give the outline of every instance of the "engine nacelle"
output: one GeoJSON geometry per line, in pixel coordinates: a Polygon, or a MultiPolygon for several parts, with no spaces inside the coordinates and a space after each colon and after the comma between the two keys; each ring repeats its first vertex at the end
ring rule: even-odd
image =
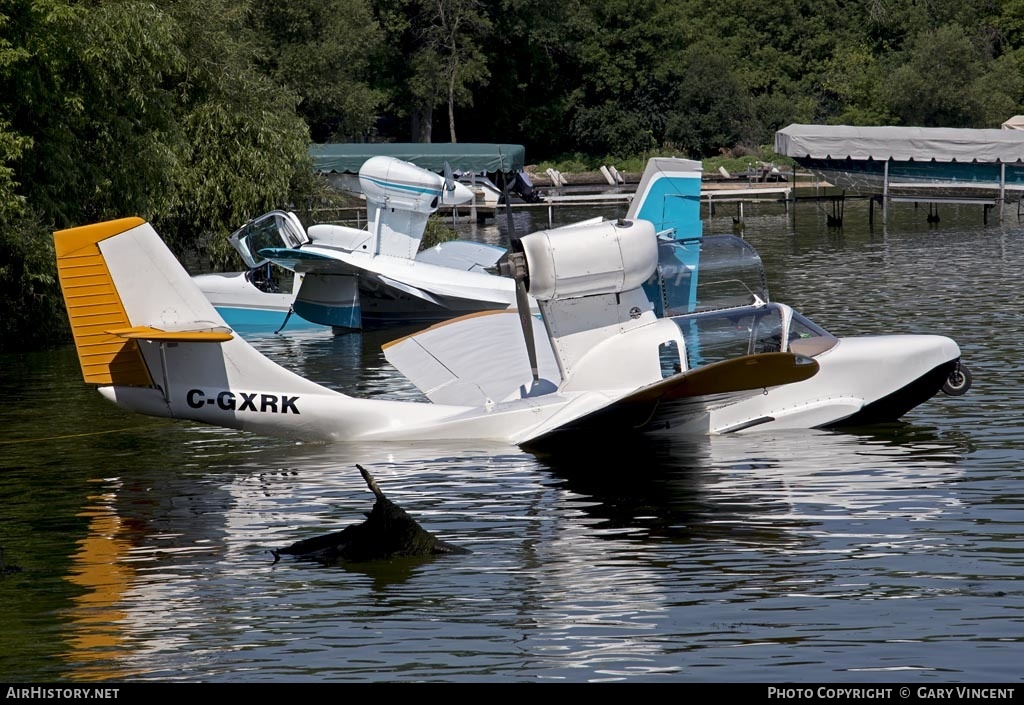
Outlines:
{"type": "Polygon", "coordinates": [[[359,170],[360,186],[370,205],[391,209],[430,214],[436,211],[443,198],[445,203],[455,204],[467,201],[472,198],[472,193],[464,185],[454,182],[454,193],[445,195],[445,179],[440,175],[405,161],[386,156],[376,156],[367,160],[359,170]]]}
{"type": "Polygon", "coordinates": [[[640,288],[655,272],[658,259],[657,239],[653,224],[647,220],[620,221],[566,227],[532,233],[523,237],[521,243],[527,262],[529,293],[539,301],[575,298],[600,294],[620,293],[640,288]]]}

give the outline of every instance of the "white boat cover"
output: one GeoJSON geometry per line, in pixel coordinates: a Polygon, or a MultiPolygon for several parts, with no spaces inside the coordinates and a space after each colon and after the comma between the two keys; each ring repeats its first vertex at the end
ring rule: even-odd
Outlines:
{"type": "Polygon", "coordinates": [[[961,162],[994,163],[1007,163],[1024,161],[1024,130],[1005,129],[927,128],[920,127],[820,125],[794,124],[775,132],[775,151],[779,154],[795,158],[875,160],[961,162]]]}
{"type": "Polygon", "coordinates": [[[1002,129],[1024,130],[1024,115],[1015,115],[1002,123],[1002,129]]]}

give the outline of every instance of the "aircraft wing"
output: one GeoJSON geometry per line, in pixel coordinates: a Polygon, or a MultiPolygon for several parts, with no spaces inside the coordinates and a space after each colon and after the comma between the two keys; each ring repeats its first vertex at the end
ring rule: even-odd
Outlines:
{"type": "Polygon", "coordinates": [[[357,274],[360,270],[338,256],[343,253],[324,249],[318,250],[302,248],[264,248],[256,252],[259,256],[291,271],[303,273],[346,274],[357,274]]]}
{"type": "MultiPolygon", "coordinates": [[[[383,346],[385,358],[435,403],[475,406],[527,397],[533,379],[516,310],[475,313],[441,323],[383,346]]],[[[764,353],[729,359],[668,377],[617,399],[591,394],[579,398],[577,409],[590,408],[566,424],[546,424],[528,432],[515,442],[538,442],[574,430],[615,432],[666,430],[702,420],[711,410],[763,393],[766,388],[802,381],[818,373],[818,363],[809,357],[787,353],[764,353]]],[[[534,316],[535,338],[538,342],[539,392],[555,391],[562,379],[542,322],[534,316]]]]}
{"type": "Polygon", "coordinates": [[[471,271],[395,256],[373,256],[362,253],[308,245],[301,248],[266,248],[259,251],[259,255],[295,272],[330,274],[348,274],[375,279],[383,286],[433,302],[440,298],[471,300],[509,306],[515,304],[515,285],[512,279],[476,270],[471,271]]]}
{"type": "Polygon", "coordinates": [[[488,268],[494,267],[499,259],[508,251],[504,248],[489,244],[464,240],[456,240],[439,243],[432,247],[420,251],[416,257],[416,261],[468,271],[484,271],[488,268]]]}
{"type": "Polygon", "coordinates": [[[436,305],[443,305],[437,298],[428,292],[402,282],[380,275],[364,274],[365,277],[372,278],[380,284],[395,291],[402,292],[414,297],[422,299],[436,305]]]}
{"type": "Polygon", "coordinates": [[[698,423],[712,410],[763,393],[767,388],[803,381],[815,375],[820,367],[814,359],[791,353],[761,353],[726,360],[677,374],[642,388],[556,428],[543,431],[523,441],[534,444],[546,442],[572,431],[584,431],[588,436],[604,432],[620,434],[641,431],[670,433],[688,424],[698,423]]]}
{"type": "MultiPolygon", "coordinates": [[[[518,312],[513,309],[509,311],[491,311],[471,314],[444,322],[382,346],[385,358],[424,393],[433,403],[477,406],[523,396],[523,392],[531,389],[533,379],[518,312]]],[[[537,317],[532,317],[538,344],[538,367],[542,389],[550,391],[557,387],[561,379],[559,369],[542,323],[537,317]]]]}

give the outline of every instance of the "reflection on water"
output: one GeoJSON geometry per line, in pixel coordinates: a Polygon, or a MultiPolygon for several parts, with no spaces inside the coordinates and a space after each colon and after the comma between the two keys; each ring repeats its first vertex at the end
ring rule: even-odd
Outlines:
{"type": "Polygon", "coordinates": [[[959,503],[949,495],[963,471],[961,463],[968,449],[960,442],[923,437],[910,442],[903,435],[856,435],[812,430],[761,434],[748,438],[725,436],[603,448],[577,448],[564,456],[538,456],[553,472],[565,478],[565,485],[578,494],[601,500],[590,511],[602,519],[601,528],[638,531],[643,536],[660,536],[687,539],[714,536],[727,531],[733,540],[748,534],[753,542],[785,540],[786,529],[797,529],[803,535],[814,522],[825,522],[837,516],[844,519],[899,515],[918,520],[934,517],[959,503]]]}
{"type": "MultiPolygon", "coordinates": [[[[70,349],[2,359],[0,389],[9,403],[0,408],[0,545],[23,572],[0,576],[0,669],[13,682],[132,680],[225,682],[548,681],[1018,682],[1024,615],[1021,466],[1024,459],[1023,389],[1016,340],[1022,316],[1009,283],[1024,263],[1019,227],[866,228],[862,214],[848,204],[844,229],[828,230],[802,209],[796,223],[777,213],[747,216],[744,235],[758,247],[769,271],[772,298],[792,305],[837,333],[939,332],[958,339],[975,382],[965,397],[937,397],[912,412],[903,423],[845,433],[802,431],[645,441],[601,436],[537,455],[494,443],[299,445],[234,431],[127,415],[84,386],[70,349]],[[275,563],[270,550],[360,522],[375,500],[354,464],[370,469],[387,495],[438,537],[472,550],[469,555],[332,567],[285,557],[275,563]]],[[[347,393],[418,399],[420,395],[383,360],[379,346],[402,331],[362,335],[297,334],[252,339],[255,346],[300,373],[347,393]]],[[[728,217],[706,223],[706,232],[733,225],[728,217]]]]}
{"type": "MultiPolygon", "coordinates": [[[[73,679],[191,679],[197,662],[204,679],[228,679],[240,663],[263,663],[247,680],[340,678],[372,681],[383,668],[395,679],[454,678],[466,671],[500,679],[527,669],[542,679],[571,680],[574,672],[596,681],[685,673],[674,654],[683,642],[696,651],[746,643],[793,643],[770,632],[781,625],[774,619],[723,629],[693,632],[679,612],[729,603],[765,606],[767,600],[925,598],[938,590],[924,566],[943,559],[943,543],[913,524],[953,519],[965,509],[957,491],[965,449],[962,444],[922,431],[919,438],[790,432],[756,439],[709,438],[606,451],[591,447],[537,458],[507,447],[411,446],[299,446],[223,456],[217,474],[175,476],[146,469],[130,483],[106,483],[103,494],[90,496],[90,524],[69,579],[87,590],[69,613],[67,662],[73,679]],[[439,537],[471,549],[473,554],[333,568],[287,558],[275,564],[268,550],[361,521],[374,502],[354,463],[368,467],[388,495],[439,537]],[[897,575],[880,563],[910,552],[915,556],[897,575]],[[843,561],[860,563],[854,572],[843,561]]],[[[226,438],[200,440],[204,448],[230,445],[226,438]]]]}
{"type": "Polygon", "coordinates": [[[125,561],[131,545],[122,537],[120,520],[111,504],[116,496],[115,490],[88,498],[95,504],[84,509],[81,515],[89,518],[88,536],[79,542],[79,550],[73,557],[72,569],[66,579],[84,590],[73,598],[74,606],[67,615],[70,622],[67,637],[69,649],[68,660],[76,664],[80,678],[102,680],[110,678],[123,678],[132,674],[126,671],[114,672],[107,670],[106,664],[122,662],[128,654],[119,625],[127,616],[121,607],[121,600],[131,584],[134,572],[132,564],[125,561]],[[92,673],[91,664],[104,664],[98,673],[92,673]]]}

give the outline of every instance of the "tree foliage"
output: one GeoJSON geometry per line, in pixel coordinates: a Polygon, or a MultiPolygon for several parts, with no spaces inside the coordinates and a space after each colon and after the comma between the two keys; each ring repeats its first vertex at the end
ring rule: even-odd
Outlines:
{"type": "Polygon", "coordinates": [[[371,132],[377,112],[386,97],[383,89],[370,85],[371,65],[382,58],[383,33],[366,0],[295,0],[285,3],[266,0],[259,0],[253,4],[253,22],[259,37],[256,47],[259,67],[278,84],[288,87],[299,99],[297,110],[309,126],[313,140],[317,142],[358,140],[371,132]]]}

